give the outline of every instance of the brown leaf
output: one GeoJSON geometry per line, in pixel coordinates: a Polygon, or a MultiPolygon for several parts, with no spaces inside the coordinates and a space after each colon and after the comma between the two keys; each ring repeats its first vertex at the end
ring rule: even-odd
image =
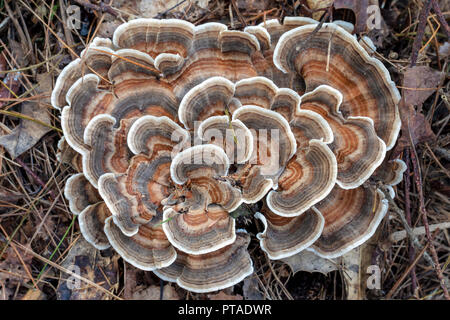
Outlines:
{"type": "Polygon", "coordinates": [[[8,39],[8,42],[9,48],[15,61],[16,61],[18,66],[23,67],[21,68],[28,66],[29,62],[29,54],[24,54],[29,51],[28,45],[25,43],[19,42],[12,39],[8,39]]]}
{"type": "MultiPolygon", "coordinates": [[[[117,286],[118,270],[118,259],[117,255],[103,257],[96,248],[87,242],[84,238],[80,238],[72,247],[61,266],[78,275],[100,285],[110,291],[117,286]]],[[[57,289],[58,299],[63,300],[94,300],[109,299],[110,296],[96,288],[88,285],[84,281],[79,281],[71,275],[63,272],[57,289]]]]}
{"type": "Polygon", "coordinates": [[[184,13],[187,8],[191,5],[191,2],[197,6],[201,8],[207,8],[209,0],[204,0],[188,1],[182,2],[178,0],[142,0],[137,8],[140,13],[142,17],[154,18],[163,13],[168,11],[172,14],[179,12],[184,13]]]}
{"type": "Polygon", "coordinates": [[[440,83],[441,79],[441,72],[433,69],[427,66],[417,66],[408,68],[404,75],[403,84],[404,89],[403,94],[405,101],[405,105],[412,105],[421,106],[425,101],[431,95],[436,91],[440,83]],[[429,88],[431,90],[423,90],[429,88]]]}
{"type": "Polygon", "coordinates": [[[208,296],[210,300],[243,300],[243,297],[240,295],[231,295],[227,294],[223,291],[220,291],[219,293],[212,295],[211,294],[209,295],[208,296]]]}
{"type": "Polygon", "coordinates": [[[426,66],[416,66],[410,68],[405,72],[403,82],[402,98],[399,104],[399,109],[402,122],[402,133],[394,152],[393,157],[399,155],[404,149],[412,144],[416,146],[417,144],[434,141],[436,137],[431,128],[430,124],[421,112],[423,102],[436,90],[440,83],[441,77],[441,73],[426,66]],[[418,110],[414,109],[414,105],[418,106],[418,110]],[[425,88],[430,88],[430,90],[422,90],[425,88]]]}
{"type": "Polygon", "coordinates": [[[21,300],[47,300],[47,295],[41,291],[33,288],[34,289],[29,289],[26,293],[22,298],[21,300]]]}
{"type": "Polygon", "coordinates": [[[334,7],[337,9],[351,9],[354,13],[356,18],[355,33],[360,33],[365,31],[367,26],[368,14],[367,9],[369,4],[369,0],[334,0],[334,7]]]}
{"type": "Polygon", "coordinates": [[[309,251],[303,251],[290,257],[284,258],[280,260],[288,264],[294,274],[299,271],[314,272],[319,272],[326,275],[328,273],[335,270],[338,270],[335,260],[322,258],[313,253],[309,251]]]}
{"type": "MultiPolygon", "coordinates": [[[[17,94],[20,88],[20,83],[21,73],[16,72],[12,72],[7,74],[3,81],[3,85],[0,88],[0,99],[8,99],[13,97],[12,91],[15,94],[17,94]]],[[[0,108],[7,103],[6,102],[6,101],[0,101],[0,108]]]]}
{"type": "MultiPolygon", "coordinates": [[[[43,125],[30,120],[21,119],[19,125],[13,129],[11,133],[0,137],[0,145],[4,147],[9,153],[13,160],[23,153],[27,151],[37,143],[45,134],[51,130],[49,127],[43,125]]],[[[22,104],[21,114],[47,124],[50,124],[50,118],[46,110],[43,110],[38,104],[28,102],[22,104]]]]}
{"type": "Polygon", "coordinates": [[[402,123],[402,134],[394,151],[394,157],[401,153],[406,147],[411,146],[411,142],[415,147],[417,144],[434,141],[437,138],[431,128],[430,124],[422,113],[416,111],[412,105],[406,106],[403,103],[403,98],[399,106],[402,123]]]}
{"type": "MultiPolygon", "coordinates": [[[[28,269],[28,270],[32,270],[31,265],[33,256],[22,251],[18,251],[21,255],[20,259],[10,244],[9,246],[5,251],[2,257],[0,257],[0,269],[8,271],[9,273],[0,272],[0,290],[3,286],[2,295],[4,295],[1,299],[11,299],[15,293],[18,285],[29,282],[29,276],[24,267],[23,262],[28,269]]],[[[0,241],[0,251],[6,243],[0,241]]]]}
{"type": "Polygon", "coordinates": [[[53,89],[53,75],[50,73],[42,73],[36,75],[36,80],[38,84],[36,91],[40,94],[44,96],[44,98],[40,99],[39,102],[48,104],[49,105],[51,104],[50,99],[51,93],[53,89]]]}

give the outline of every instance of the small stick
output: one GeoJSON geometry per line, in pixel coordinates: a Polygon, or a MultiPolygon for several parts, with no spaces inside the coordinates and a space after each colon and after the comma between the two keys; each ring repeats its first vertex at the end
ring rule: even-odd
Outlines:
{"type": "Polygon", "coordinates": [[[101,12],[105,12],[110,14],[117,18],[118,14],[114,9],[112,9],[111,4],[112,1],[108,4],[103,3],[103,1],[100,2],[99,5],[93,4],[86,0],[73,0],[86,8],[97,11],[101,12]]]}
{"type": "MultiPolygon", "coordinates": [[[[392,242],[397,242],[402,240],[409,236],[406,230],[402,230],[393,233],[389,236],[389,240],[392,242]]],[[[450,228],[450,222],[446,221],[448,222],[444,222],[430,225],[430,231],[434,231],[438,229],[442,230],[450,228]]],[[[421,227],[417,227],[410,230],[414,236],[418,236],[426,234],[425,233],[425,229],[422,225],[421,227]]]]}
{"type": "MultiPolygon", "coordinates": [[[[404,187],[405,195],[405,214],[408,225],[412,228],[411,211],[410,213],[411,204],[409,190],[410,192],[410,154],[409,156],[410,151],[409,148],[406,148],[405,153],[405,161],[407,168],[404,179],[405,179],[404,187]]],[[[417,281],[416,270],[415,265],[411,271],[411,285],[412,293],[414,296],[417,286],[418,282],[417,281]]],[[[410,242],[408,250],[409,260],[411,265],[415,258],[415,251],[414,246],[410,242]]],[[[406,230],[405,235],[406,237],[406,230]]]]}
{"type": "Polygon", "coordinates": [[[247,25],[247,24],[244,18],[240,12],[236,3],[236,0],[231,0],[231,3],[238,17],[238,18],[243,26],[246,27],[247,25]]]}
{"type": "Polygon", "coordinates": [[[429,15],[432,3],[431,0],[427,0],[426,4],[425,4],[420,13],[419,19],[419,23],[417,33],[413,43],[413,47],[411,57],[411,67],[415,66],[417,60],[418,54],[425,31],[425,28],[427,20],[428,15],[429,15]]]}
{"type": "Polygon", "coordinates": [[[432,2],[433,8],[448,38],[450,38],[450,29],[448,24],[436,0],[432,0],[432,2]]]}
{"type": "Polygon", "coordinates": [[[450,298],[446,284],[442,272],[437,253],[432,241],[432,238],[428,222],[428,217],[423,194],[423,190],[421,174],[417,161],[416,151],[412,142],[411,132],[410,134],[410,140],[412,148],[411,156],[411,160],[413,165],[414,176],[418,194],[419,196],[419,209],[422,216],[422,220],[424,225],[426,234],[430,247],[431,255],[434,261],[434,268],[440,283],[444,296],[448,301],[450,298]]]}

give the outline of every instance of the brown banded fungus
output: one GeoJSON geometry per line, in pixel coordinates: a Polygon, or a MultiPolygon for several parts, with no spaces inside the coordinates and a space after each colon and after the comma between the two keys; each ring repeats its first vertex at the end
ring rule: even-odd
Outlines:
{"type": "Polygon", "coordinates": [[[253,264],[247,249],[250,237],[230,214],[243,203],[263,202],[261,211],[254,216],[263,222],[264,228],[257,236],[262,248],[271,259],[281,259],[307,249],[325,257],[336,257],[361,244],[373,234],[387,210],[387,201],[374,182],[379,182],[391,188],[400,181],[403,171],[401,161],[386,162],[386,152],[395,144],[400,126],[398,107],[399,95],[385,67],[369,55],[353,36],[337,24],[326,23],[313,34],[318,23],[310,18],[284,18],[284,23],[272,20],[236,32],[219,23],[208,23],[196,26],[181,20],[136,19],[117,27],[112,40],[97,38],[71,63],[61,72],[52,94],[52,105],[61,111],[61,122],[66,143],[81,156],[82,169],[67,180],[65,191],[71,211],[79,216],[80,230],[89,242],[101,250],[112,246],[124,260],[141,269],[152,271],[162,279],[175,282],[185,289],[197,292],[209,292],[234,285],[253,272],[253,264]]]}

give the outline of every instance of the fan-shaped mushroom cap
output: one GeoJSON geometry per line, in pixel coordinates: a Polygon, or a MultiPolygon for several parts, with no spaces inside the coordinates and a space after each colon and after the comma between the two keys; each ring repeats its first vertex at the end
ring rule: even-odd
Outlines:
{"type": "Polygon", "coordinates": [[[112,55],[111,60],[112,62],[108,72],[108,79],[116,85],[124,81],[131,79],[147,79],[153,77],[158,77],[160,73],[154,59],[149,55],[140,51],[132,49],[122,49],[115,51],[112,55]]]}
{"type": "Polygon", "coordinates": [[[405,162],[400,159],[395,159],[390,161],[386,161],[374,172],[373,176],[376,180],[380,180],[386,185],[390,186],[394,186],[400,183],[403,179],[403,175],[407,168],[405,162]]]}
{"type": "Polygon", "coordinates": [[[154,216],[162,212],[162,207],[161,202],[170,195],[170,181],[169,183],[171,156],[162,154],[152,158],[142,155],[138,155],[132,158],[131,162],[126,174],[118,174],[108,173],[101,176],[98,184],[99,188],[99,192],[113,215],[114,223],[119,226],[123,233],[129,236],[135,235],[138,231],[140,225],[149,223],[154,216]]]}
{"type": "Polygon", "coordinates": [[[234,111],[233,116],[234,120],[238,119],[250,130],[253,136],[253,153],[249,160],[250,168],[247,166],[239,169],[236,174],[240,178],[242,185],[242,193],[245,202],[252,203],[259,201],[273,185],[274,181],[280,173],[288,161],[296,151],[296,146],[295,139],[290,129],[288,122],[279,114],[273,111],[255,106],[244,106],[234,111]]]}
{"type": "Polygon", "coordinates": [[[94,204],[87,207],[79,214],[78,219],[80,230],[86,240],[90,243],[95,247],[100,250],[106,249],[110,247],[110,243],[106,236],[104,232],[105,220],[112,215],[103,201],[98,203],[94,204]]]}
{"type": "Polygon", "coordinates": [[[224,151],[220,148],[214,145],[199,145],[187,149],[176,155],[171,164],[171,177],[174,182],[181,185],[186,183],[190,179],[206,176],[214,177],[215,176],[219,177],[227,175],[229,166],[229,160],[224,151]]]}
{"type": "Polygon", "coordinates": [[[66,182],[64,193],[69,202],[69,207],[72,213],[77,214],[81,232],[87,241],[95,247],[99,249],[105,249],[110,246],[103,231],[104,222],[107,217],[111,215],[97,191],[89,182],[82,173],[71,175],[71,177],[66,182]]]}
{"type": "Polygon", "coordinates": [[[228,174],[229,161],[223,149],[213,145],[199,145],[187,149],[176,156],[171,163],[171,178],[175,183],[184,185],[177,195],[173,197],[175,205],[166,205],[163,217],[164,222],[163,228],[170,242],[177,248],[184,252],[191,254],[202,254],[214,251],[232,243],[235,239],[235,222],[228,213],[236,209],[242,202],[240,191],[222,178],[228,174]],[[183,201],[178,203],[177,197],[183,201]]]}
{"type": "Polygon", "coordinates": [[[295,113],[299,110],[301,101],[301,97],[294,91],[290,89],[286,88],[280,88],[277,92],[270,105],[270,109],[280,114],[289,122],[293,119],[295,113]]]}
{"type": "Polygon", "coordinates": [[[178,117],[187,129],[193,129],[196,121],[202,121],[212,116],[223,115],[227,106],[234,94],[234,84],[230,81],[222,77],[213,77],[203,82],[189,91],[184,97],[180,104],[178,111],[178,117]]]}
{"type": "Polygon", "coordinates": [[[276,19],[268,20],[259,24],[259,26],[265,28],[268,32],[270,36],[271,40],[272,48],[274,48],[278,42],[281,36],[286,32],[294,28],[306,25],[317,25],[319,21],[306,17],[285,17],[282,24],[276,19]]]}
{"type": "Polygon", "coordinates": [[[194,210],[198,208],[206,208],[210,204],[217,204],[229,212],[234,210],[242,203],[241,194],[239,190],[231,185],[230,182],[223,179],[228,173],[230,162],[224,150],[214,145],[209,144],[207,145],[200,145],[189,148],[178,154],[171,162],[170,171],[172,181],[181,185],[188,183],[190,191],[185,196],[189,202],[189,206],[193,206],[194,210]]]}
{"type": "Polygon", "coordinates": [[[67,100],[70,105],[63,109],[61,119],[61,124],[66,136],[67,141],[72,148],[81,153],[85,152],[88,149],[83,140],[84,132],[87,125],[92,118],[99,114],[108,114],[116,119],[116,124],[119,124],[121,119],[129,119],[140,115],[151,114],[155,116],[166,116],[171,119],[175,119],[177,114],[177,101],[168,85],[155,79],[138,79],[125,81],[115,86],[114,92],[97,89],[99,79],[96,75],[90,74],[81,78],[74,83],[67,94],[67,100]]]}
{"type": "Polygon", "coordinates": [[[215,22],[211,22],[202,24],[195,27],[195,33],[193,42],[192,47],[192,53],[202,52],[200,51],[205,49],[209,50],[214,49],[220,49],[220,45],[219,36],[221,32],[227,30],[227,26],[223,24],[215,22]]]}
{"type": "Polygon", "coordinates": [[[288,122],[279,114],[273,111],[260,108],[256,106],[248,105],[236,110],[233,114],[233,120],[239,120],[252,132],[254,141],[253,154],[250,162],[263,166],[264,170],[263,174],[268,175],[275,175],[280,168],[286,164],[296,151],[296,143],[288,122]],[[268,140],[264,141],[265,137],[261,137],[264,133],[268,134],[270,130],[270,135],[266,135],[268,140]],[[275,161],[273,156],[278,157],[275,161]],[[269,154],[262,154],[267,151],[269,154]]]}
{"type": "Polygon", "coordinates": [[[129,131],[127,140],[129,149],[135,154],[144,154],[151,158],[164,154],[173,154],[182,150],[190,143],[190,134],[173,121],[165,116],[157,117],[150,115],[140,117],[134,122],[129,131]]]}
{"type": "Polygon", "coordinates": [[[270,259],[280,259],[291,256],[311,246],[319,237],[323,229],[324,224],[324,220],[320,212],[313,207],[299,216],[291,218],[282,217],[274,213],[265,205],[259,214],[259,212],[254,216],[263,222],[264,226],[264,231],[256,235],[260,241],[261,249],[267,253],[270,259]]]}
{"type": "Polygon", "coordinates": [[[270,49],[271,43],[270,35],[266,29],[260,26],[248,26],[244,28],[244,32],[251,34],[256,37],[259,43],[260,50],[264,51],[270,49]]]}
{"type": "Polygon", "coordinates": [[[323,201],[316,205],[317,210],[321,212],[325,220],[325,224],[322,234],[312,247],[317,254],[323,257],[332,258],[340,256],[363,243],[371,237],[387,212],[388,204],[382,192],[374,187],[368,186],[361,186],[354,189],[346,190],[336,186],[331,192],[323,201]]]}
{"type": "Polygon", "coordinates": [[[112,247],[117,251],[124,260],[136,267],[143,270],[152,271],[159,268],[163,268],[169,266],[175,261],[177,254],[175,250],[168,241],[159,222],[153,222],[146,225],[142,225],[134,236],[129,237],[123,234],[113,221],[112,217],[108,217],[105,222],[105,226],[104,230],[112,247]]]}
{"type": "Polygon", "coordinates": [[[210,205],[206,208],[191,208],[185,213],[179,213],[171,208],[165,209],[163,217],[163,229],[171,244],[185,253],[198,255],[211,252],[217,250],[233,243],[236,237],[235,230],[235,221],[231,217],[228,212],[218,205],[210,205]]]}
{"type": "Polygon", "coordinates": [[[325,143],[319,140],[311,140],[307,149],[298,149],[294,157],[287,163],[286,168],[279,178],[278,185],[278,189],[270,192],[267,196],[267,204],[271,211],[281,216],[288,217],[298,216],[323,199],[328,195],[335,185],[337,176],[337,164],[335,156],[325,143]]]}
{"type": "Polygon", "coordinates": [[[357,187],[367,180],[381,163],[385,156],[386,148],[384,143],[377,135],[373,126],[373,122],[370,118],[362,117],[349,117],[345,119],[339,110],[340,105],[342,101],[342,94],[336,90],[326,85],[323,85],[318,87],[313,91],[302,96],[302,109],[314,111],[322,116],[330,126],[334,135],[334,139],[330,147],[336,157],[338,168],[337,182],[342,188],[347,189],[357,187]]]}
{"type": "Polygon", "coordinates": [[[126,174],[102,174],[99,183],[99,191],[114,216],[114,220],[126,235],[131,236],[137,232],[139,225],[148,223],[158,212],[162,214],[162,207],[161,202],[170,195],[170,166],[172,154],[177,146],[181,150],[190,140],[189,134],[177,124],[165,116],[157,117],[148,115],[141,117],[134,122],[128,132],[127,144],[122,141],[121,145],[127,145],[135,155],[127,166],[126,174]]]}
{"type": "Polygon", "coordinates": [[[337,25],[342,28],[350,34],[353,34],[353,32],[355,28],[354,24],[346,21],[340,20],[337,20],[333,21],[333,24],[337,25]]]}
{"type": "Polygon", "coordinates": [[[235,85],[235,90],[234,97],[238,99],[242,105],[255,105],[269,110],[276,93],[277,95],[278,88],[272,81],[267,78],[263,77],[254,77],[252,78],[245,79],[238,81],[235,85]]]}
{"type": "Polygon", "coordinates": [[[68,178],[65,185],[64,194],[66,198],[69,202],[69,206],[70,210],[73,214],[80,214],[86,207],[99,202],[103,200],[98,193],[98,191],[93,187],[82,173],[77,173],[68,178]]]}
{"type": "Polygon", "coordinates": [[[184,63],[184,58],[177,54],[165,53],[161,53],[156,57],[155,61],[155,65],[157,69],[161,71],[161,72],[164,77],[168,77],[173,74],[176,74],[182,67],[184,63]]]}
{"type": "Polygon", "coordinates": [[[67,105],[66,96],[71,86],[80,78],[84,75],[95,73],[105,79],[107,76],[108,70],[111,65],[111,55],[112,51],[111,48],[103,46],[98,46],[93,43],[81,53],[81,57],[73,61],[65,67],[58,77],[51,95],[51,103],[53,107],[59,110],[67,105]]]}
{"type": "Polygon", "coordinates": [[[359,41],[359,43],[369,54],[373,54],[377,49],[375,45],[372,40],[368,37],[363,35],[359,41]]]}
{"type": "Polygon", "coordinates": [[[296,110],[290,122],[289,123],[297,144],[297,149],[307,148],[311,140],[315,139],[320,140],[326,144],[331,144],[334,139],[334,134],[329,124],[322,116],[315,112],[308,110],[296,110]]]}
{"type": "Polygon", "coordinates": [[[121,25],[114,31],[113,42],[116,47],[123,48],[129,48],[138,50],[149,54],[154,57],[161,53],[168,53],[167,48],[171,48],[169,53],[178,54],[183,57],[186,57],[191,45],[194,34],[194,25],[186,21],[177,19],[167,19],[163,20],[151,19],[137,19],[121,25]]]}
{"type": "Polygon", "coordinates": [[[136,119],[128,119],[122,120],[119,128],[114,128],[116,119],[106,114],[102,114],[94,117],[88,124],[84,132],[84,144],[88,147],[86,151],[82,152],[83,171],[86,177],[93,186],[97,188],[100,176],[106,173],[125,173],[129,164],[130,157],[126,142],[127,133],[131,125],[136,119]]]}
{"type": "Polygon", "coordinates": [[[303,76],[308,92],[323,84],[329,85],[343,94],[342,112],[351,116],[364,116],[373,119],[376,132],[386,144],[388,149],[392,148],[397,138],[400,127],[400,119],[397,105],[400,99],[400,95],[387,70],[380,61],[372,57],[360,46],[355,38],[343,29],[335,24],[326,23],[311,37],[316,25],[308,25],[291,30],[283,34],[277,44],[273,57],[275,65],[281,70],[287,73],[293,72],[303,76]]]}
{"type": "Polygon", "coordinates": [[[236,240],[231,244],[221,249],[209,253],[198,255],[193,255],[187,254],[181,251],[177,251],[177,258],[175,262],[168,267],[152,271],[160,278],[167,281],[175,282],[182,288],[195,292],[211,292],[229,287],[243,280],[244,278],[253,273],[253,264],[247,251],[247,247],[250,240],[248,235],[244,233],[238,232],[236,236],[236,240]]]}
{"type": "Polygon", "coordinates": [[[213,144],[225,150],[227,156],[232,163],[241,164],[249,160],[253,151],[253,136],[250,130],[239,120],[230,120],[228,116],[214,116],[202,121],[197,130],[197,136],[208,144],[213,144]]]}

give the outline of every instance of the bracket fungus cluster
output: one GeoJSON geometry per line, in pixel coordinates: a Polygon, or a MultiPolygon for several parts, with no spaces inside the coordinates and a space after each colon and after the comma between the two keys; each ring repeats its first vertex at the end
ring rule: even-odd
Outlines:
{"type": "Polygon", "coordinates": [[[359,44],[356,38],[338,24],[326,23],[316,31],[317,21],[305,18],[285,18],[283,23],[273,20],[239,31],[229,30],[224,24],[210,23],[196,26],[181,20],[136,19],[117,27],[112,40],[97,38],[61,72],[52,94],[52,105],[61,111],[61,121],[65,140],[81,159],[80,172],[67,179],[65,191],[72,212],[78,215],[81,232],[90,243],[101,250],[111,246],[128,262],[141,269],[152,271],[162,279],[176,282],[182,287],[195,292],[213,291],[236,284],[253,272],[253,264],[247,249],[251,235],[239,227],[230,213],[244,203],[262,203],[254,217],[262,221],[264,228],[257,236],[261,247],[271,259],[280,259],[308,249],[324,257],[337,257],[360,245],[373,234],[387,210],[385,196],[377,187],[380,182],[390,186],[399,182],[404,168],[399,160],[390,164],[385,161],[387,151],[395,144],[400,126],[398,107],[399,94],[385,67],[359,44]]]}

